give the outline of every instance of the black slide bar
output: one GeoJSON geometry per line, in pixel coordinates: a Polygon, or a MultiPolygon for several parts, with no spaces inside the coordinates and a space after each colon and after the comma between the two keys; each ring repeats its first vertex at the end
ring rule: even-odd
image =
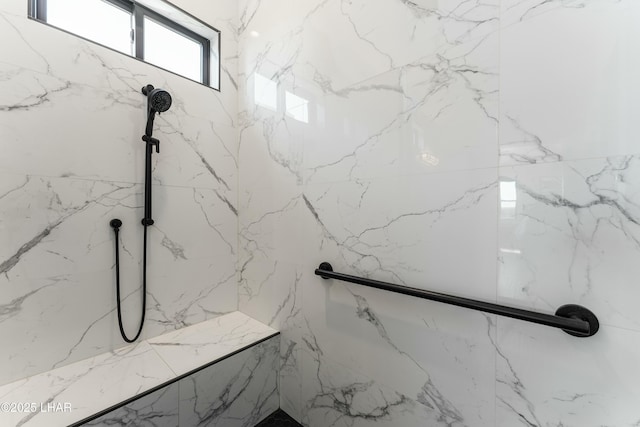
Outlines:
{"type": "Polygon", "coordinates": [[[331,264],[324,261],[314,273],[324,279],[335,279],[384,290],[480,311],[553,327],[558,328],[571,335],[579,337],[587,337],[595,335],[599,328],[599,322],[594,313],[582,306],[572,304],[560,306],[554,315],[542,313],[481,301],[405,286],[334,272],[331,264]]]}

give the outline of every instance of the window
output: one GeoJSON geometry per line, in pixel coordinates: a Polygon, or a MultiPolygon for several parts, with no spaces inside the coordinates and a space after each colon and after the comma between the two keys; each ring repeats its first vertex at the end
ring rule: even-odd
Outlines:
{"type": "Polygon", "coordinates": [[[45,0],[30,0],[29,16],[32,18],[64,30],[112,49],[152,64],[195,81],[219,90],[219,51],[220,33],[182,10],[161,0],[45,0]]]}
{"type": "Polygon", "coordinates": [[[145,16],[144,21],[145,34],[144,41],[144,52],[145,60],[149,62],[177,73],[194,80],[199,80],[203,74],[201,60],[203,48],[202,43],[188,38],[159,23],[145,16]],[[174,48],[167,51],[166,46],[171,46],[174,48]]]}
{"type": "Polygon", "coordinates": [[[131,28],[132,15],[130,11],[122,8],[116,7],[101,0],[47,0],[47,22],[51,24],[119,51],[126,54],[132,55],[131,28]],[[77,19],[81,15],[86,19],[77,19]]]}

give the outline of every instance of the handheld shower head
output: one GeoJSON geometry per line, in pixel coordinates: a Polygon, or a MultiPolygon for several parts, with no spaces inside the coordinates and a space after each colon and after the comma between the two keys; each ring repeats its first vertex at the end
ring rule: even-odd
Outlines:
{"type": "Polygon", "coordinates": [[[158,88],[159,89],[153,89],[148,96],[149,100],[149,108],[159,113],[166,112],[170,107],[172,103],[172,98],[170,94],[166,91],[158,88]]]}
{"type": "Polygon", "coordinates": [[[162,113],[167,111],[171,107],[172,101],[171,95],[166,91],[159,88],[155,88],[151,85],[148,85],[142,88],[142,93],[148,97],[148,118],[145,135],[151,138],[153,130],[153,124],[156,113],[162,113]]]}

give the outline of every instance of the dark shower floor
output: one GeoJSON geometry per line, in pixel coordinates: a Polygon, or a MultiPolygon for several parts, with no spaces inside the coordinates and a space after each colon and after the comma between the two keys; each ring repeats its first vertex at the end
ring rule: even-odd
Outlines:
{"type": "Polygon", "coordinates": [[[273,413],[255,427],[303,427],[283,411],[279,409],[273,413]]]}

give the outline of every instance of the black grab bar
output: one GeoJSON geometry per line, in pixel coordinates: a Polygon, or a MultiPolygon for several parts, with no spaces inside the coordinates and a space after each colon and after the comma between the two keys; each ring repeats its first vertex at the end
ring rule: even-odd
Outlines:
{"type": "Polygon", "coordinates": [[[595,314],[586,308],[579,305],[571,304],[561,306],[554,315],[532,311],[481,301],[410,287],[334,272],[330,263],[323,262],[314,273],[324,279],[335,279],[393,292],[485,312],[562,329],[566,333],[578,337],[587,337],[595,335],[599,328],[599,323],[595,314]]]}

